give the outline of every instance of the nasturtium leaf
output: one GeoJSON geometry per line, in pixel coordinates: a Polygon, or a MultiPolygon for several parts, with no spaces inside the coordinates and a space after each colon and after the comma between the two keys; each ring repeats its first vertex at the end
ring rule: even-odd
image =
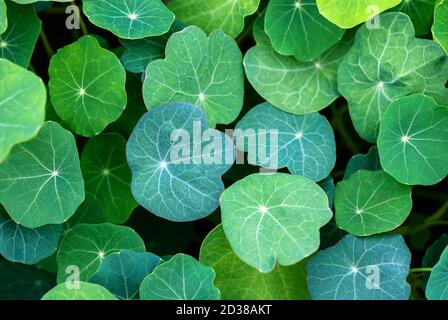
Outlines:
{"type": "Polygon", "coordinates": [[[373,171],[380,170],[381,168],[380,160],[377,147],[373,145],[369,150],[367,154],[357,154],[352,157],[347,164],[347,166],[344,175],[344,180],[348,179],[351,175],[360,170],[366,170],[373,171]]]}
{"type": "Polygon", "coordinates": [[[410,213],[412,208],[411,189],[409,186],[402,185],[382,170],[374,171],[359,170],[348,179],[338,183],[336,187],[335,201],[336,219],[337,225],[341,228],[356,236],[366,236],[393,230],[404,222],[410,213]]]}
{"type": "Polygon", "coordinates": [[[117,297],[124,300],[131,300],[137,298],[140,285],[144,278],[151,273],[154,269],[161,261],[159,257],[151,253],[143,252],[135,252],[128,250],[122,250],[120,252],[108,255],[101,264],[97,272],[92,277],[89,282],[98,284],[107,289],[117,297]]]}
{"type": "Polygon", "coordinates": [[[270,103],[281,110],[295,114],[305,114],[323,109],[340,96],[336,82],[338,65],[349,48],[349,42],[343,41],[311,62],[301,62],[293,57],[289,57],[278,54],[271,46],[261,31],[261,23],[258,19],[258,25],[253,31],[257,36],[258,44],[247,52],[244,58],[244,66],[248,80],[259,94],[270,103]]]}
{"type": "Polygon", "coordinates": [[[332,207],[334,202],[335,188],[334,180],[330,175],[323,180],[319,181],[318,185],[324,190],[328,198],[329,205],[330,209],[332,207]]]}
{"type": "Polygon", "coordinates": [[[428,300],[448,300],[448,247],[446,247],[442,253],[439,260],[432,270],[426,287],[426,296],[428,300]]]}
{"type": "Polygon", "coordinates": [[[102,224],[80,224],[69,230],[62,240],[59,247],[57,259],[58,267],[58,283],[64,282],[69,277],[70,273],[66,273],[68,267],[74,266],[79,268],[79,276],[81,281],[89,280],[92,275],[96,273],[101,263],[108,255],[119,251],[125,249],[141,252],[146,251],[143,241],[134,230],[128,227],[115,225],[108,223],[102,224]]]}
{"type": "Polygon", "coordinates": [[[55,2],[59,2],[63,3],[66,2],[70,2],[73,0],[11,0],[19,4],[26,4],[42,2],[51,2],[49,1],[55,2]]]}
{"type": "Polygon", "coordinates": [[[271,41],[273,48],[280,54],[289,56],[292,55],[300,61],[310,61],[316,59],[333,46],[343,37],[345,30],[341,29],[324,18],[320,14],[315,0],[271,0],[267,8],[265,20],[265,29],[271,41]]]}
{"type": "Polygon", "coordinates": [[[164,57],[165,47],[167,40],[166,36],[161,36],[157,37],[153,37],[137,40],[131,40],[121,39],[120,41],[122,45],[126,48],[126,51],[122,54],[120,59],[123,65],[127,71],[134,73],[140,73],[144,72],[148,64],[153,61],[164,57]]]}
{"type": "Polygon", "coordinates": [[[351,235],[347,235],[334,246],[316,253],[309,261],[307,270],[308,274],[308,284],[313,300],[408,300],[410,293],[410,286],[406,281],[409,271],[411,254],[401,235],[389,235],[360,238],[351,235]]]}
{"type": "Polygon", "coordinates": [[[155,268],[153,272],[144,279],[140,287],[140,298],[143,300],[219,300],[220,296],[220,290],[214,286],[213,282],[216,276],[213,269],[200,263],[192,257],[184,254],[177,254],[168,261],[161,264],[155,268]]]}
{"type": "Polygon", "coordinates": [[[115,133],[108,133],[91,138],[84,147],[81,159],[81,168],[85,181],[86,192],[90,193],[100,202],[103,207],[103,211],[108,221],[112,223],[119,224],[125,223],[137,205],[131,192],[131,173],[126,161],[126,142],[123,137],[115,133]]]}
{"type": "Polygon", "coordinates": [[[448,245],[448,234],[443,234],[440,238],[435,241],[434,242],[426,251],[424,256],[422,260],[422,263],[423,267],[432,267],[439,261],[442,254],[444,250],[448,245]]]}
{"type": "Polygon", "coordinates": [[[79,287],[75,288],[69,287],[67,283],[63,283],[58,285],[45,294],[42,298],[42,300],[118,300],[115,296],[102,286],[95,284],[80,281],[76,283],[79,287]]]}
{"type": "Polygon", "coordinates": [[[342,28],[349,29],[357,25],[367,21],[382,12],[399,4],[403,0],[317,0],[317,4],[321,15],[322,15],[331,22],[342,28]]]}
{"type": "Polygon", "coordinates": [[[172,35],[168,41],[164,60],[156,60],[150,63],[146,70],[146,76],[143,87],[144,97],[148,110],[162,103],[171,102],[189,102],[202,107],[207,113],[210,127],[214,127],[217,123],[228,124],[234,121],[240,112],[243,104],[244,86],[244,79],[241,52],[234,40],[219,30],[215,30],[208,36],[198,27],[190,26],[172,35]]]}
{"type": "Polygon", "coordinates": [[[7,24],[8,26],[7,19],[7,12],[6,5],[3,0],[0,0],[0,36],[7,28],[7,24]]]}
{"type": "Polygon", "coordinates": [[[331,219],[330,222],[321,228],[320,233],[321,234],[320,241],[321,241],[319,249],[321,250],[333,246],[347,234],[348,233],[338,227],[335,221],[335,219],[331,219]]]}
{"type": "Polygon", "coordinates": [[[386,111],[380,126],[380,134],[378,140],[378,148],[382,166],[386,172],[402,183],[412,185],[430,185],[440,182],[448,173],[448,107],[438,105],[431,97],[420,95],[413,95],[395,100],[386,111]]]}
{"type": "Polygon", "coordinates": [[[199,26],[200,28],[209,33],[216,29],[220,29],[230,36],[235,37],[240,34],[244,27],[244,18],[249,15],[255,13],[261,0],[232,0],[228,1],[214,0],[202,1],[204,0],[174,0],[169,3],[168,7],[174,12],[177,18],[187,23],[199,26]]]}
{"type": "Polygon", "coordinates": [[[246,263],[262,272],[269,272],[275,269],[275,265],[289,266],[295,264],[316,251],[319,246],[319,229],[329,221],[332,215],[325,192],[315,183],[308,179],[301,176],[294,176],[282,173],[277,173],[271,175],[253,174],[235,183],[223,192],[221,200],[222,224],[226,235],[233,250],[238,257],[246,263]]]}
{"type": "Polygon", "coordinates": [[[255,165],[259,165],[265,168],[276,169],[287,167],[292,174],[300,175],[315,181],[319,181],[327,177],[334,167],[336,160],[336,150],[335,139],[332,127],[325,117],[317,113],[312,113],[304,115],[294,115],[278,109],[268,103],[264,103],[252,108],[238,123],[235,129],[244,132],[244,141],[237,141],[237,148],[248,153],[248,162],[255,165]]]}
{"type": "Polygon", "coordinates": [[[433,16],[436,2],[436,0],[404,0],[396,7],[391,10],[400,11],[408,15],[411,19],[413,23],[417,36],[421,36],[425,35],[430,31],[433,20],[433,16]]]}
{"type": "Polygon", "coordinates": [[[99,134],[108,124],[118,119],[126,107],[126,93],[125,89],[126,73],[118,58],[111,52],[100,47],[98,42],[93,36],[84,36],[76,42],[61,49],[51,58],[49,70],[50,78],[49,85],[51,101],[58,115],[77,133],[84,136],[91,136],[99,134]]]}
{"type": "Polygon", "coordinates": [[[5,160],[13,146],[31,139],[36,136],[44,121],[45,117],[45,110],[47,94],[45,86],[41,79],[29,71],[12,63],[8,60],[0,58],[0,164],[5,160]]]}
{"type": "Polygon", "coordinates": [[[61,224],[70,218],[84,199],[84,182],[82,177],[76,145],[73,135],[58,124],[53,122],[46,122],[40,131],[37,137],[30,141],[19,145],[14,148],[5,162],[0,165],[0,201],[14,221],[28,228],[35,228],[50,224],[61,224]]]}
{"type": "Polygon", "coordinates": [[[12,262],[19,262],[25,264],[34,264],[52,255],[56,250],[61,235],[62,225],[49,225],[34,229],[29,229],[18,224],[17,224],[8,217],[2,206],[0,206],[0,255],[12,262]]]}
{"type": "Polygon", "coordinates": [[[40,32],[42,22],[39,20],[33,7],[31,6],[18,5],[9,1],[7,5],[8,27],[4,33],[0,35],[0,57],[7,59],[23,67],[27,68],[30,62],[32,54],[40,32]]]}
{"type": "Polygon", "coordinates": [[[174,14],[165,6],[161,0],[83,0],[83,10],[86,15],[93,24],[102,28],[109,30],[117,36],[124,39],[139,39],[148,37],[161,35],[168,32],[175,18],[174,14]]]}
{"type": "Polygon", "coordinates": [[[131,135],[127,145],[127,160],[132,172],[132,192],[137,202],[149,211],[160,217],[173,221],[190,221],[200,219],[212,213],[219,206],[219,196],[225,188],[220,178],[233,164],[235,155],[233,142],[231,138],[219,131],[208,128],[206,114],[201,108],[187,103],[170,103],[152,109],[142,117],[131,135]]]}
{"type": "Polygon", "coordinates": [[[376,142],[379,129],[379,125],[385,111],[394,100],[400,97],[415,93],[422,93],[432,96],[439,101],[447,100],[448,90],[444,87],[448,77],[448,58],[440,46],[436,43],[430,40],[415,38],[414,29],[410,18],[402,13],[391,12],[381,15],[380,29],[370,29],[366,26],[362,26],[357,32],[354,46],[350,50],[340,65],[338,72],[338,87],[341,94],[348,100],[350,113],[355,129],[362,138],[370,142],[376,142]]]}
{"type": "Polygon", "coordinates": [[[311,298],[308,291],[306,276],[306,267],[307,259],[288,267],[278,266],[270,273],[262,273],[246,264],[237,257],[230,246],[225,236],[222,226],[220,225],[208,234],[201,247],[200,256],[200,262],[210,266],[215,270],[216,274],[215,284],[220,290],[222,299],[229,300],[307,300],[311,298]]]}
{"type": "Polygon", "coordinates": [[[32,266],[0,260],[0,300],[40,300],[44,294],[53,287],[54,287],[56,283],[54,274],[44,271],[32,266]]]}
{"type": "Polygon", "coordinates": [[[434,15],[434,23],[432,28],[432,32],[435,40],[442,46],[448,55],[448,1],[446,0],[441,1],[436,7],[434,15]]]}

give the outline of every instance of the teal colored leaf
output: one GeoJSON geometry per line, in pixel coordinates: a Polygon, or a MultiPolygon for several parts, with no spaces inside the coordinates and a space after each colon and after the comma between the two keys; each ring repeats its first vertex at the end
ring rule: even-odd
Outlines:
{"type": "Polygon", "coordinates": [[[131,173],[126,161],[126,142],[124,138],[118,134],[114,133],[109,133],[90,138],[90,139],[84,147],[81,159],[81,167],[85,181],[86,192],[90,193],[100,202],[107,220],[112,223],[119,224],[125,223],[128,219],[137,205],[131,192],[131,173]]]}
{"type": "Polygon", "coordinates": [[[41,299],[43,295],[55,285],[55,275],[51,273],[41,270],[33,266],[24,265],[19,263],[15,263],[0,260],[0,300],[37,300],[41,299]]]}
{"type": "Polygon", "coordinates": [[[126,95],[125,86],[126,76],[125,71],[118,58],[111,52],[102,48],[94,37],[84,36],[76,42],[61,49],[51,58],[49,70],[50,78],[49,85],[51,101],[58,115],[77,133],[84,136],[91,136],[99,134],[108,124],[118,119],[126,107],[126,95]]]}
{"type": "Polygon", "coordinates": [[[31,6],[18,5],[8,1],[7,10],[8,20],[9,22],[8,27],[4,33],[0,35],[0,57],[7,59],[20,66],[27,68],[30,62],[32,54],[40,32],[42,23],[38,18],[33,7],[31,6]]]}
{"type": "Polygon", "coordinates": [[[408,15],[411,19],[414,25],[415,30],[417,36],[422,36],[428,34],[431,28],[435,6],[436,0],[404,0],[396,7],[392,10],[396,11],[400,11],[408,15]]]}
{"type": "Polygon", "coordinates": [[[30,141],[16,146],[4,163],[0,165],[0,201],[15,222],[29,228],[35,228],[50,224],[61,224],[70,218],[84,199],[84,183],[81,172],[75,139],[71,133],[62,128],[59,124],[52,122],[46,122],[40,131],[37,137],[30,141]]]}
{"type": "Polygon", "coordinates": [[[341,29],[324,18],[320,14],[315,0],[271,0],[267,8],[265,20],[265,29],[271,41],[273,48],[280,54],[289,56],[293,55],[300,61],[311,61],[317,58],[337,43],[343,37],[345,30],[341,29]]]}
{"type": "Polygon", "coordinates": [[[215,278],[215,273],[212,268],[204,265],[200,263],[192,257],[184,254],[177,254],[168,261],[155,268],[153,272],[144,279],[140,287],[140,298],[143,300],[218,300],[220,297],[220,290],[214,286],[213,282],[215,278]]]}
{"type": "Polygon", "coordinates": [[[209,34],[216,29],[220,29],[230,36],[235,37],[241,33],[244,27],[244,18],[256,12],[261,0],[233,0],[229,1],[211,0],[206,1],[198,0],[174,0],[170,2],[168,7],[175,13],[176,17],[186,23],[196,25],[209,34]]]}
{"type": "Polygon", "coordinates": [[[7,20],[7,13],[6,6],[3,0],[0,0],[0,34],[2,34],[7,28],[8,23],[7,20]]]}
{"type": "Polygon", "coordinates": [[[27,141],[36,136],[44,121],[45,117],[45,110],[47,94],[45,86],[40,78],[24,68],[20,67],[5,59],[0,58],[0,164],[4,161],[14,145],[27,141]]]}
{"type": "Polygon", "coordinates": [[[173,13],[165,6],[161,0],[110,0],[106,1],[90,0],[83,0],[83,10],[90,22],[99,27],[109,30],[117,36],[124,39],[139,39],[148,37],[161,35],[168,32],[175,18],[173,13]]]}
{"type": "Polygon", "coordinates": [[[135,252],[127,250],[124,250],[107,256],[101,264],[97,272],[92,277],[89,282],[98,284],[107,289],[117,297],[124,300],[131,300],[137,298],[140,285],[144,278],[151,273],[154,269],[161,261],[159,257],[151,253],[143,252],[135,252]]]}
{"type": "Polygon", "coordinates": [[[153,61],[164,57],[165,47],[167,40],[166,36],[155,37],[147,38],[139,40],[128,40],[124,39],[120,40],[121,44],[126,48],[126,51],[122,54],[120,59],[123,65],[127,71],[135,73],[140,73],[144,72],[148,64],[153,61]]]}
{"type": "Polygon", "coordinates": [[[376,15],[399,4],[403,0],[317,0],[317,4],[321,15],[322,15],[331,22],[342,28],[349,29],[355,26],[371,19],[376,15]]]}
{"type": "Polygon", "coordinates": [[[360,27],[356,35],[355,43],[340,65],[338,73],[338,85],[340,93],[348,100],[351,118],[356,130],[363,139],[372,142],[376,142],[380,123],[386,110],[395,99],[415,93],[422,93],[435,97],[439,102],[447,99],[448,91],[444,86],[448,79],[448,58],[439,45],[432,41],[424,39],[416,39],[413,26],[409,17],[402,13],[385,13],[381,17],[380,29],[370,29],[365,26],[360,27]]]}
{"type": "Polygon", "coordinates": [[[259,94],[271,104],[284,111],[295,114],[305,114],[321,110],[326,107],[339,97],[336,81],[338,65],[348,50],[350,42],[343,41],[311,62],[301,62],[293,57],[289,57],[278,54],[270,45],[261,31],[261,23],[259,19],[254,32],[259,42],[247,52],[244,58],[244,66],[248,80],[259,94]]]}
{"type": "Polygon", "coordinates": [[[80,224],[69,230],[62,240],[59,248],[57,257],[58,269],[58,283],[64,282],[70,275],[68,267],[74,266],[79,269],[79,279],[82,281],[87,281],[96,273],[102,261],[109,255],[125,249],[141,252],[145,252],[145,246],[142,240],[135,231],[128,227],[115,225],[108,223],[102,224],[80,224]]]}
{"type": "MultiPolygon", "coordinates": [[[[436,265],[440,258],[444,250],[448,245],[448,234],[442,234],[442,236],[435,241],[428,247],[422,260],[422,266],[426,268],[432,268],[436,265]]],[[[424,273],[423,278],[423,289],[426,289],[426,285],[430,277],[430,273],[424,273]]],[[[429,233],[429,236],[431,236],[430,232],[426,228],[425,231],[429,233]]]]}
{"type": "Polygon", "coordinates": [[[428,300],[448,300],[448,247],[446,247],[442,253],[439,260],[432,269],[426,288],[426,296],[428,300]]]}
{"type": "Polygon", "coordinates": [[[248,162],[255,165],[259,165],[265,168],[276,169],[287,167],[292,174],[300,175],[315,181],[320,181],[329,175],[336,162],[336,150],[335,139],[332,127],[325,117],[317,113],[312,113],[300,116],[284,112],[267,103],[263,103],[251,109],[238,123],[236,127],[244,132],[245,139],[244,144],[237,141],[237,148],[248,152],[248,162]]]}
{"type": "Polygon", "coordinates": [[[132,172],[132,192],[137,202],[149,211],[160,217],[173,221],[190,221],[199,219],[209,215],[218,207],[219,196],[225,188],[220,177],[232,166],[234,159],[234,148],[232,140],[221,132],[208,128],[206,115],[202,109],[187,103],[171,103],[154,108],[141,118],[133,132],[127,144],[127,160],[132,172]],[[208,138],[202,139],[204,132],[208,138]]]}
{"type": "Polygon", "coordinates": [[[269,175],[253,174],[235,183],[224,191],[221,197],[222,224],[228,240],[235,254],[244,262],[262,272],[271,272],[277,264],[284,266],[289,266],[295,264],[316,251],[319,246],[319,229],[329,221],[332,215],[325,192],[315,183],[308,179],[301,176],[296,176],[280,173],[269,175]]]}
{"type": "Polygon", "coordinates": [[[337,184],[335,197],[336,221],[339,227],[356,236],[366,236],[389,231],[394,229],[403,223],[411,212],[412,207],[411,188],[401,184],[381,170],[375,171],[371,171],[359,170],[348,179],[342,181],[337,184]]]}
{"type": "Polygon", "coordinates": [[[60,284],[52,289],[43,296],[41,300],[117,300],[114,295],[104,288],[99,285],[78,281],[79,288],[68,288],[66,283],[60,284]]]}
{"type": "Polygon", "coordinates": [[[442,0],[436,7],[434,15],[434,23],[432,27],[432,33],[434,38],[444,49],[447,54],[448,54],[448,0],[442,0]]]}
{"type": "Polygon", "coordinates": [[[404,184],[414,185],[418,184],[425,185],[431,185],[440,182],[448,173],[448,107],[439,106],[431,97],[418,95],[401,98],[392,103],[385,113],[380,128],[380,135],[378,141],[378,146],[381,163],[385,171],[404,184]]]}
{"type": "Polygon", "coordinates": [[[29,229],[18,224],[17,224],[8,217],[2,206],[0,206],[0,254],[8,260],[14,262],[19,262],[25,264],[34,264],[50,256],[56,251],[62,229],[61,225],[49,225],[34,229],[29,229]]]}
{"type": "Polygon", "coordinates": [[[326,178],[317,183],[319,184],[319,186],[324,190],[328,198],[329,202],[329,206],[330,208],[332,207],[334,202],[335,188],[334,179],[330,176],[329,176],[326,178]]]}
{"type": "Polygon", "coordinates": [[[347,235],[333,247],[318,252],[311,258],[307,268],[309,289],[313,300],[408,300],[410,293],[410,286],[406,281],[409,271],[411,254],[401,235],[389,235],[358,238],[351,235],[347,235]]]}
{"type": "Polygon", "coordinates": [[[157,60],[150,63],[147,67],[143,90],[145,102],[148,110],[163,103],[172,102],[189,102],[204,108],[208,116],[210,127],[215,127],[216,123],[228,124],[234,121],[240,112],[243,104],[244,86],[244,79],[241,53],[235,41],[221,31],[217,30],[212,32],[208,37],[202,30],[194,26],[190,26],[172,35],[167,44],[164,60],[157,60]]]}
{"type": "Polygon", "coordinates": [[[309,300],[310,296],[308,291],[306,279],[306,260],[288,267],[278,266],[270,273],[262,273],[246,264],[237,257],[230,246],[225,236],[223,228],[220,225],[211,231],[202,244],[200,254],[200,262],[210,266],[215,270],[216,274],[215,284],[219,289],[223,300],[309,300]]]}
{"type": "Polygon", "coordinates": [[[375,145],[369,149],[368,154],[357,154],[352,157],[347,164],[347,166],[344,175],[344,180],[347,180],[351,175],[360,170],[367,170],[372,171],[381,170],[380,157],[379,159],[378,149],[375,145]]]}

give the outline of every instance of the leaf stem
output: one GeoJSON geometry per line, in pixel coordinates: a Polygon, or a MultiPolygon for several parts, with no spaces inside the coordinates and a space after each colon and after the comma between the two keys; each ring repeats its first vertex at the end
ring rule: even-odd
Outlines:
{"type": "Polygon", "coordinates": [[[51,45],[43,28],[41,28],[40,37],[40,38],[47,53],[50,59],[53,56],[54,52],[54,51],[51,45]]]}
{"type": "Polygon", "coordinates": [[[409,271],[409,273],[413,273],[426,272],[432,272],[432,268],[411,268],[409,271]]]}

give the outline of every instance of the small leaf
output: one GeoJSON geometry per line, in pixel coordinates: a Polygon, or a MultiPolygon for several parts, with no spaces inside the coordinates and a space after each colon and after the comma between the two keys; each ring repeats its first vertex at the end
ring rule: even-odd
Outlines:
{"type": "Polygon", "coordinates": [[[380,129],[380,135],[378,141],[378,146],[381,163],[385,171],[402,183],[412,185],[431,185],[440,182],[448,173],[448,108],[440,106],[431,98],[423,95],[415,95],[401,98],[393,102],[384,114],[380,129]]]}
{"type": "Polygon", "coordinates": [[[435,265],[432,270],[426,287],[426,296],[428,300],[448,300],[448,247],[446,247],[442,253],[439,261],[435,265]]]}
{"type": "Polygon", "coordinates": [[[448,54],[448,0],[442,0],[436,7],[434,15],[434,23],[432,29],[432,33],[434,38],[444,49],[447,54],[448,54]]]}
{"type": "Polygon", "coordinates": [[[224,191],[221,198],[222,224],[228,240],[235,254],[246,263],[262,272],[271,272],[277,264],[284,266],[289,266],[295,264],[316,251],[319,246],[319,229],[329,221],[332,215],[325,192],[315,183],[301,176],[294,176],[281,173],[270,175],[253,174],[235,183],[224,191]]]}
{"type": "Polygon", "coordinates": [[[45,294],[42,298],[42,300],[117,300],[114,295],[104,288],[99,285],[78,281],[79,288],[69,288],[66,283],[60,284],[45,294]]]}
{"type": "Polygon", "coordinates": [[[379,159],[378,149],[375,145],[369,149],[368,154],[357,154],[352,157],[347,164],[347,166],[344,175],[344,180],[346,180],[355,173],[360,170],[367,170],[372,171],[381,170],[380,157],[379,159]]]}
{"type": "Polygon", "coordinates": [[[30,141],[16,146],[4,163],[0,165],[0,201],[14,221],[28,228],[35,228],[50,224],[61,224],[70,218],[84,199],[84,183],[81,173],[75,139],[71,133],[62,128],[59,124],[52,122],[46,122],[40,131],[37,137],[30,141]]]}
{"type": "Polygon", "coordinates": [[[140,287],[140,298],[143,300],[218,300],[220,297],[220,291],[214,286],[213,281],[215,278],[215,273],[213,269],[200,263],[192,257],[184,254],[177,254],[168,261],[155,268],[153,272],[144,279],[140,287]]]}
{"type": "Polygon", "coordinates": [[[121,44],[126,47],[126,51],[122,54],[120,59],[123,65],[127,71],[135,73],[140,73],[144,72],[148,64],[153,61],[164,57],[165,47],[167,40],[166,36],[155,37],[147,38],[139,40],[128,40],[124,39],[120,40],[121,44]]]}
{"type": "Polygon", "coordinates": [[[373,237],[358,238],[351,235],[347,235],[333,247],[318,252],[311,258],[307,268],[308,274],[308,283],[313,300],[408,300],[410,293],[410,286],[406,281],[409,271],[411,259],[411,254],[401,235],[371,236],[373,237]]]}

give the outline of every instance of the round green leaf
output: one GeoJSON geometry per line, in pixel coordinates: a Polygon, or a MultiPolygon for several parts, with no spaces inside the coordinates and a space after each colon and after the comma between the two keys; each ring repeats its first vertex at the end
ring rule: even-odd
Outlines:
{"type": "Polygon", "coordinates": [[[392,103],[384,115],[380,128],[380,135],[378,141],[378,146],[381,163],[385,171],[402,183],[412,185],[431,185],[440,182],[448,173],[448,108],[440,106],[431,98],[420,94],[401,98],[392,103]]]}
{"type": "Polygon", "coordinates": [[[75,139],[71,133],[62,128],[59,124],[52,122],[46,122],[35,139],[15,147],[5,162],[0,165],[0,201],[14,221],[28,228],[35,228],[49,224],[61,224],[70,218],[84,199],[84,184],[81,172],[75,139]]]}
{"type": "Polygon", "coordinates": [[[137,205],[131,193],[131,173],[126,161],[126,142],[123,137],[115,133],[111,133],[92,137],[84,147],[81,159],[81,167],[85,181],[86,191],[94,196],[102,205],[107,221],[117,224],[121,224],[126,222],[137,205]]]}
{"type": "Polygon", "coordinates": [[[161,261],[159,257],[151,253],[143,252],[135,252],[128,250],[124,250],[107,256],[101,264],[97,272],[92,277],[88,282],[96,283],[107,289],[117,297],[123,300],[131,300],[137,298],[140,285],[144,278],[151,273],[154,269],[161,261]]]}
{"type": "Polygon", "coordinates": [[[406,281],[409,271],[411,259],[411,254],[401,235],[371,236],[373,237],[358,238],[351,235],[347,235],[334,246],[316,253],[310,260],[307,267],[309,289],[313,300],[408,300],[410,293],[410,286],[406,281]]]}
{"type": "Polygon", "coordinates": [[[38,18],[34,9],[33,6],[16,5],[15,3],[9,2],[7,6],[7,12],[9,24],[7,29],[4,33],[0,35],[0,57],[7,59],[23,67],[27,68],[30,62],[32,54],[40,32],[42,23],[38,18]]]}
{"type": "Polygon", "coordinates": [[[436,2],[436,0],[404,0],[396,7],[392,10],[396,11],[400,11],[408,15],[411,19],[414,25],[417,36],[421,36],[425,35],[430,31],[433,20],[433,16],[436,2]]]}
{"type": "Polygon", "coordinates": [[[145,246],[142,240],[135,231],[128,227],[115,225],[108,223],[102,224],[80,224],[69,230],[62,240],[59,248],[57,257],[58,269],[58,283],[64,282],[71,274],[66,272],[68,267],[73,266],[79,268],[79,279],[82,281],[87,281],[96,273],[102,261],[110,254],[118,252],[123,249],[133,250],[139,252],[145,252],[145,246]]]}
{"type": "Polygon", "coordinates": [[[317,58],[337,43],[343,37],[345,30],[341,29],[330,22],[320,15],[316,4],[316,0],[271,0],[266,11],[265,24],[265,28],[274,49],[282,55],[293,55],[300,61],[311,61],[317,58]]]}
{"type": "Polygon", "coordinates": [[[440,46],[431,40],[421,39],[416,39],[413,26],[409,17],[402,13],[385,13],[381,17],[380,29],[370,29],[366,26],[362,26],[357,32],[354,46],[350,50],[340,65],[338,72],[338,85],[340,93],[348,100],[351,118],[356,130],[362,138],[370,142],[376,142],[380,123],[384,113],[391,103],[398,98],[414,93],[422,93],[432,96],[440,101],[446,101],[448,94],[448,89],[444,88],[448,78],[448,58],[440,46]]]}
{"type": "Polygon", "coordinates": [[[5,160],[13,146],[31,139],[36,136],[44,121],[45,117],[45,110],[47,94],[45,86],[40,78],[23,68],[18,66],[7,60],[0,58],[0,163],[5,160]]]}
{"type": "Polygon", "coordinates": [[[347,166],[344,175],[344,180],[347,180],[351,175],[360,170],[365,170],[374,171],[382,169],[381,167],[380,160],[377,147],[373,145],[369,150],[367,154],[357,154],[352,157],[347,164],[347,166]]]}
{"type": "Polygon", "coordinates": [[[280,173],[270,175],[254,174],[240,180],[225,190],[221,197],[222,224],[228,240],[235,254],[246,263],[262,272],[271,272],[277,264],[284,266],[289,266],[295,264],[316,251],[319,246],[319,229],[329,221],[332,215],[325,192],[317,184],[303,177],[280,173]]]}
{"type": "Polygon", "coordinates": [[[271,273],[262,273],[246,264],[237,257],[233,252],[225,236],[223,228],[221,224],[208,234],[201,247],[200,256],[200,262],[210,266],[215,270],[216,274],[215,284],[219,289],[224,300],[307,300],[310,298],[307,286],[306,277],[306,260],[289,267],[277,266],[271,273]]]}
{"type": "Polygon", "coordinates": [[[129,39],[139,39],[148,37],[161,35],[168,32],[175,18],[173,13],[167,9],[161,0],[110,0],[106,1],[90,0],[83,0],[83,10],[86,15],[93,24],[110,31],[120,38],[129,39]]]}
{"type": "Polygon", "coordinates": [[[49,85],[51,101],[58,115],[74,130],[80,135],[89,136],[97,135],[110,123],[118,119],[126,107],[126,95],[125,86],[126,76],[125,71],[118,58],[111,52],[102,48],[94,37],[84,36],[76,42],[61,49],[51,58],[49,70],[50,78],[49,85]]]}
{"type": "Polygon", "coordinates": [[[99,285],[78,281],[79,288],[69,288],[66,283],[60,284],[45,294],[42,298],[42,300],[117,300],[114,295],[104,288],[99,285]]]}
{"type": "Polygon", "coordinates": [[[244,86],[244,79],[241,53],[235,41],[221,31],[217,30],[211,33],[209,37],[198,27],[190,26],[172,35],[167,43],[166,52],[166,59],[153,61],[147,67],[143,90],[145,102],[148,109],[167,102],[189,102],[202,107],[207,113],[210,127],[214,127],[217,123],[228,124],[234,121],[240,112],[243,104],[244,86]]]}
{"type": "Polygon", "coordinates": [[[335,197],[336,221],[339,227],[356,236],[365,236],[389,231],[394,229],[403,223],[410,213],[412,208],[411,189],[409,186],[402,185],[383,171],[370,171],[360,170],[355,173],[348,179],[337,184],[335,197]]]}
{"type": "Polygon", "coordinates": [[[432,29],[433,36],[436,41],[442,46],[448,55],[448,0],[442,0],[436,7],[434,15],[434,23],[432,29]]]}
{"type": "Polygon", "coordinates": [[[280,110],[267,103],[263,103],[253,108],[237,123],[236,130],[240,129],[248,138],[242,146],[237,143],[237,147],[248,153],[248,163],[272,169],[277,169],[287,167],[292,174],[301,175],[314,181],[320,181],[329,175],[336,162],[336,148],[334,134],[331,126],[325,117],[317,113],[312,113],[305,115],[294,115],[280,110]],[[273,139],[274,130],[277,138],[273,139]]]}
{"type": "Polygon", "coordinates": [[[216,29],[220,29],[230,36],[235,37],[240,34],[244,27],[244,18],[249,15],[253,14],[257,9],[261,0],[233,0],[229,1],[213,0],[171,0],[168,7],[174,12],[177,18],[189,24],[193,24],[198,26],[205,31],[209,33],[216,29]]]}
{"type": "Polygon", "coordinates": [[[209,215],[218,207],[219,196],[225,188],[220,178],[233,164],[235,155],[233,141],[226,135],[219,131],[212,129],[208,129],[206,115],[203,110],[193,105],[185,103],[171,103],[154,108],[143,116],[138,123],[127,144],[127,160],[132,172],[132,192],[137,202],[149,211],[160,217],[173,221],[190,221],[199,219],[209,215]],[[209,137],[201,139],[205,134],[209,137]]]}
{"type": "Polygon", "coordinates": [[[164,57],[165,47],[167,40],[166,36],[161,36],[157,37],[153,37],[139,40],[128,40],[124,39],[120,40],[121,44],[126,47],[126,51],[122,54],[120,59],[123,65],[127,71],[135,73],[140,73],[144,72],[148,64],[153,61],[164,57]]]}
{"type": "Polygon", "coordinates": [[[220,296],[220,290],[214,286],[213,282],[215,278],[215,273],[213,269],[200,263],[192,257],[184,254],[177,254],[168,261],[155,268],[153,272],[144,279],[140,287],[140,298],[143,300],[219,300],[220,296]]]}
{"type": "Polygon", "coordinates": [[[399,4],[402,0],[317,0],[317,4],[321,15],[322,15],[331,22],[342,28],[349,29],[370,19],[374,16],[382,12],[399,4]]]}
{"type": "Polygon", "coordinates": [[[437,263],[433,268],[428,281],[426,288],[426,296],[428,300],[448,300],[448,247],[446,247],[442,253],[440,259],[437,263]]]}

